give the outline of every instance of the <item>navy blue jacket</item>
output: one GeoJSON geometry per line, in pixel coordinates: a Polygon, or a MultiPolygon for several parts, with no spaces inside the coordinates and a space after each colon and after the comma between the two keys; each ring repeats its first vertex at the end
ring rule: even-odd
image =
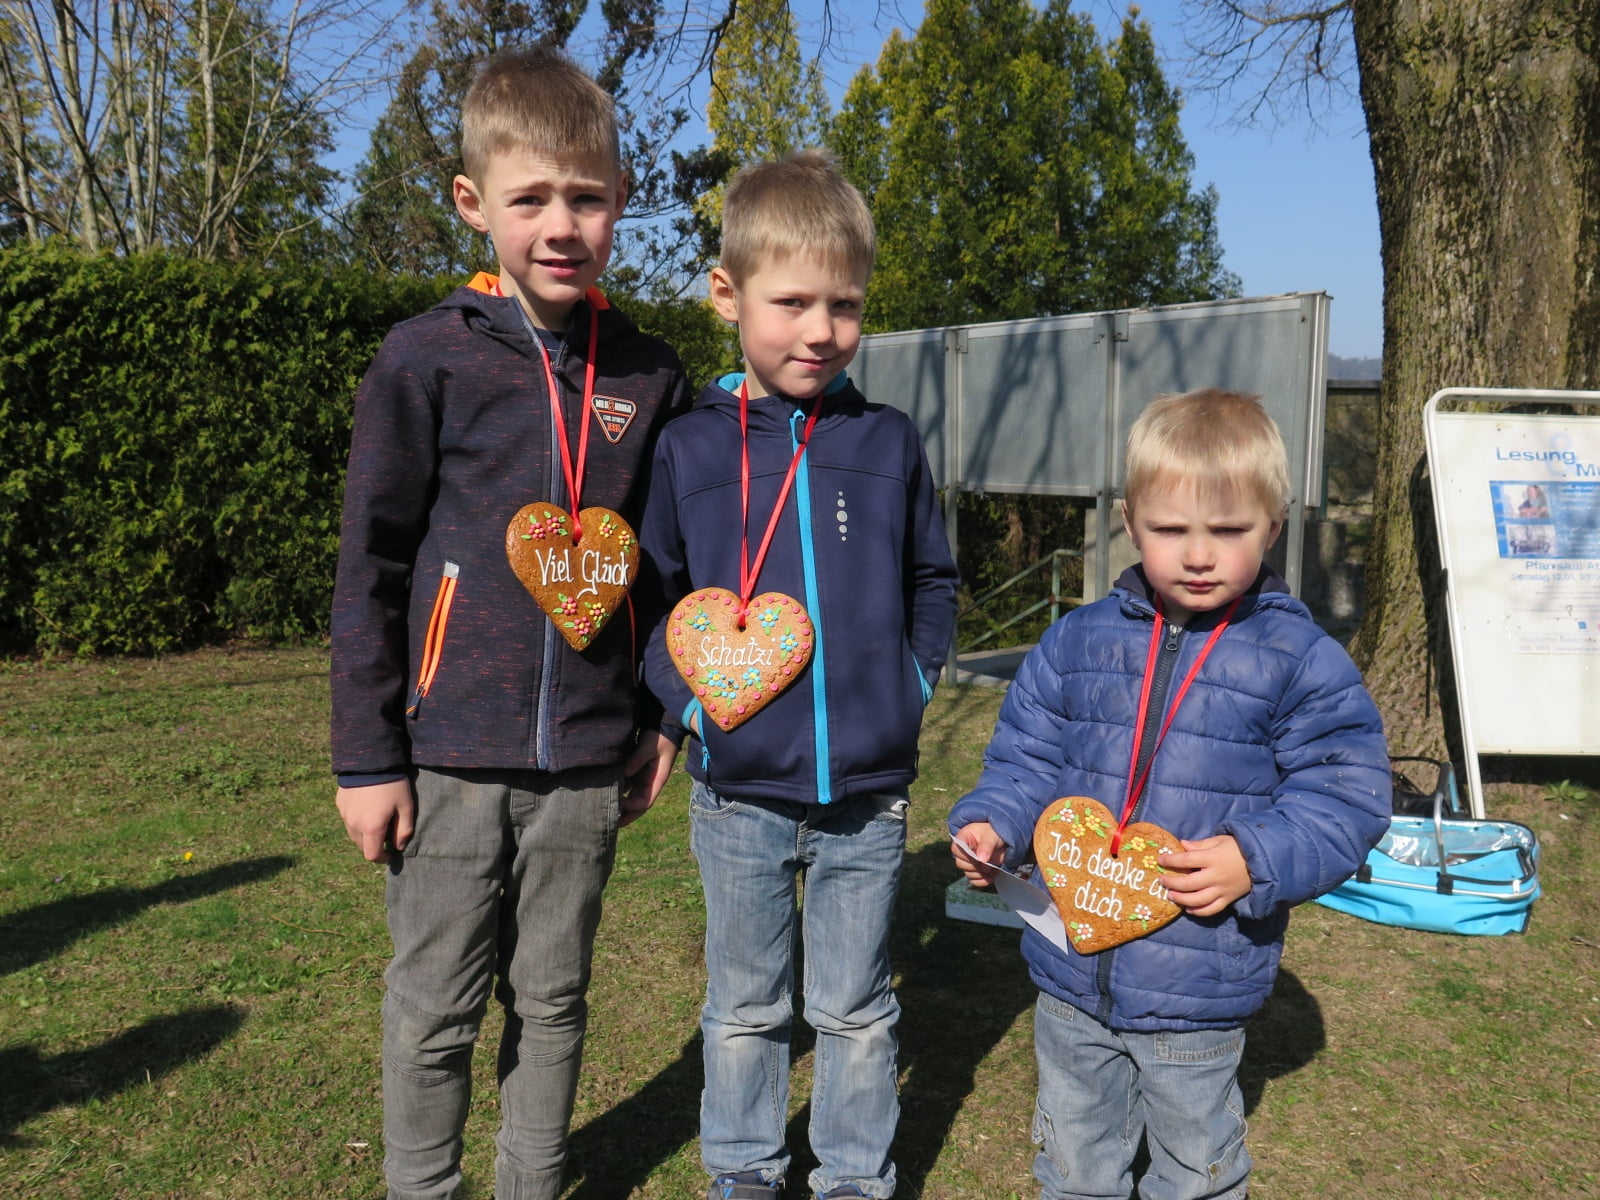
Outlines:
{"type": "MultiPolygon", "coordinates": [[[[570,648],[513,573],[504,550],[506,526],[522,505],[538,500],[567,504],[542,357],[517,301],[462,286],[430,311],[395,326],[383,343],[357,391],[331,628],[333,769],[344,777],[403,772],[411,765],[558,770],[620,763],[629,751],[635,723],[635,666],[648,624],[633,630],[626,604],[582,653],[570,648]],[[443,576],[454,572],[455,586],[433,685],[407,717],[443,576]]],[[[590,305],[581,301],[553,363],[574,456],[583,422],[592,421],[580,504],[613,508],[637,526],[649,460],[660,425],[688,399],[682,366],[669,345],[643,334],[616,308],[600,307],[595,412],[580,412],[588,339],[590,305]]]]}
{"type": "MultiPolygon", "coordinates": [[[[1390,770],[1380,716],[1351,659],[1276,578],[1263,571],[1211,652],[1156,754],[1134,821],[1150,821],[1189,841],[1224,833],[1236,838],[1250,872],[1253,889],[1223,914],[1201,919],[1185,914],[1150,935],[1089,956],[1060,952],[1029,928],[1021,944],[1033,981],[1043,990],[1120,1030],[1155,1031],[1238,1027],[1262,1005],[1273,987],[1290,908],[1333,888],[1353,873],[1386,829],[1391,813],[1390,770]]],[[[1143,572],[1133,567],[1106,598],[1075,610],[1051,626],[1025,660],[1004,701],[977,786],[954,806],[948,821],[952,834],[972,822],[988,822],[1008,846],[1007,863],[1013,867],[1031,858],[1032,832],[1042,811],[1058,797],[1081,795],[1100,800],[1116,817],[1122,810],[1154,610],[1143,572]]],[[[1220,614],[1208,614],[1162,644],[1148,721],[1156,724],[1220,614]]]]}
{"type": "MultiPolygon", "coordinates": [[[[726,733],[701,714],[702,743],[690,744],[689,772],[727,796],[828,804],[858,794],[907,786],[915,777],[921,714],[946,657],[953,628],[957,576],[921,438],[904,412],[868,402],[842,375],[826,396],[753,593],[780,591],[803,603],[817,631],[813,659],[795,683],[744,724],[726,733]]],[[[704,389],[695,408],[664,429],[656,454],[640,542],[669,606],[696,587],[717,586],[738,593],[740,585],[741,445],[737,375],[704,389]]],[[[749,401],[750,501],[748,547],[753,562],[808,414],[785,396],[767,396],[749,401]]],[[[680,726],[694,697],[668,657],[663,621],[646,650],[646,681],[680,726]]]]}

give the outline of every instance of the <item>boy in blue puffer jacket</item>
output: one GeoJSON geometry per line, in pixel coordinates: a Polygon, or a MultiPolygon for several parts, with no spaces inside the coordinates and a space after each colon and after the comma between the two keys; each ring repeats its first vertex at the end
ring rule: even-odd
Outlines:
{"type": "Polygon", "coordinates": [[[864,201],[821,152],[741,170],[726,190],[721,265],[711,273],[711,300],[721,316],[737,323],[746,370],[704,390],[694,409],[666,427],[656,452],[640,538],[647,564],[659,571],[667,606],[687,596],[694,607],[657,628],[646,649],[646,682],[676,722],[664,735],[691,740],[691,843],[705,889],[707,994],[702,1014],[705,1072],[699,1136],[712,1200],[773,1200],[787,1171],[788,1059],[797,939],[803,937],[805,1017],[817,1033],[810,1140],[818,1162],[809,1187],[822,1197],[889,1197],[897,1183],[890,1151],[898,1117],[895,1028],[899,1010],[891,984],[887,937],[900,875],[922,712],[945,659],[954,621],[956,576],[921,438],[905,413],[868,402],[843,373],[857,350],[876,236],[864,201]],[[749,620],[716,626],[719,612],[749,620]]]}
{"type": "Polygon", "coordinates": [[[1127,447],[1124,521],[1142,563],[1124,573],[1110,595],[1058,620],[1026,659],[1004,701],[977,786],[954,806],[949,819],[957,865],[976,887],[1030,857],[1036,821],[1058,797],[1098,799],[1116,820],[1154,823],[1181,839],[1182,851],[1165,856],[1167,894],[1181,909],[1172,923],[1096,953],[1063,952],[1030,928],[1021,945],[1040,995],[1034,1018],[1039,1087],[1033,1130],[1042,1200],[1126,1197],[1133,1192],[1132,1164],[1143,1133],[1151,1162],[1137,1189],[1141,1200],[1243,1198],[1250,1166],[1238,1073],[1245,1024],[1272,991],[1290,908],[1332,888],[1354,872],[1387,827],[1391,809],[1389,765],[1379,714],[1352,661],[1262,561],[1282,527],[1289,478],[1282,437],[1255,397],[1211,390],[1156,399],[1135,422],[1127,447]]]}

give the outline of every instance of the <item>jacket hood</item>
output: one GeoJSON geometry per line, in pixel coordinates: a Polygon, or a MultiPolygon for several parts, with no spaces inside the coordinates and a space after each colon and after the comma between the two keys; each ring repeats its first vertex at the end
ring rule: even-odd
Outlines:
{"type": "MultiPolygon", "coordinates": [[[[468,283],[457,288],[436,305],[437,310],[458,310],[469,328],[527,356],[535,356],[537,351],[517,298],[495,294],[496,277],[480,272],[468,283]]],[[[589,294],[574,307],[573,318],[566,336],[570,348],[581,354],[586,351],[586,337],[589,314],[593,310],[599,317],[599,344],[633,331],[634,325],[626,315],[612,305],[598,289],[590,289],[589,294]],[[582,331],[576,338],[573,331],[582,331]]]]}

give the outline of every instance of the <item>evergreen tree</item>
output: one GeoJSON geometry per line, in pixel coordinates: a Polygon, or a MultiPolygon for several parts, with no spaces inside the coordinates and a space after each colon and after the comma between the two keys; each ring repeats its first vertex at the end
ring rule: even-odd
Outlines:
{"type": "Polygon", "coordinates": [[[879,259],[869,293],[868,314],[872,329],[902,329],[1184,301],[1234,293],[1238,282],[1223,269],[1215,227],[1215,194],[1191,187],[1192,160],[1178,128],[1179,98],[1161,76],[1147,24],[1130,16],[1112,43],[1101,43],[1092,23],[1057,0],[1038,10],[1026,0],[931,0],[915,37],[890,36],[875,68],[865,68],[853,82],[829,134],[844,170],[869,198],[880,233],[879,259]]]}

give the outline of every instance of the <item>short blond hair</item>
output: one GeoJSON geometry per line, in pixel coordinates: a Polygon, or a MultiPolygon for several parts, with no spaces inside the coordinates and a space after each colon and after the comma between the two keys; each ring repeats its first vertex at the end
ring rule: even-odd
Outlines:
{"type": "Polygon", "coordinates": [[[496,52],[481,65],[462,103],[461,157],[465,174],[480,186],[491,157],[519,149],[556,160],[602,159],[620,171],[620,149],[614,104],[611,97],[573,60],[553,48],[535,45],[513,47],[496,52]]]}
{"type": "Polygon", "coordinates": [[[841,175],[831,154],[808,148],[777,161],[751,165],[740,170],[728,184],[724,200],[720,265],[737,285],[765,265],[805,254],[842,270],[871,272],[877,242],[871,214],[860,192],[841,175]]]}
{"type": "Polygon", "coordinates": [[[1161,394],[1143,410],[1130,429],[1125,460],[1124,501],[1133,507],[1141,496],[1176,486],[1191,487],[1202,496],[1239,495],[1259,501],[1274,520],[1282,516],[1287,508],[1289,485],[1287,453],[1281,433],[1256,396],[1213,388],[1178,394],[1161,394]]]}

